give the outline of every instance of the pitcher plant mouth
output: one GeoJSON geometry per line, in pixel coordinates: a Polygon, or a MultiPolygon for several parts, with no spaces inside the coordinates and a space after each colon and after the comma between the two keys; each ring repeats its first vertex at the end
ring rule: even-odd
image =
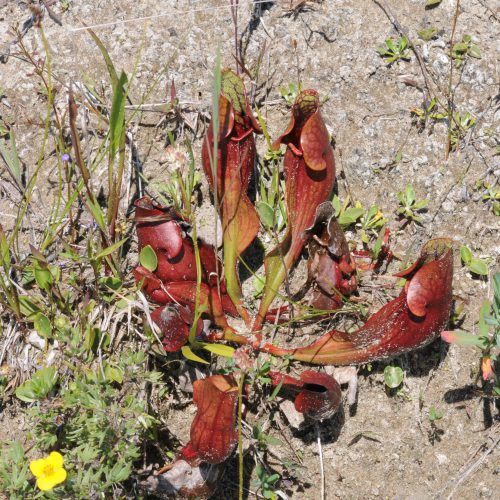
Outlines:
{"type": "Polygon", "coordinates": [[[275,142],[273,146],[277,150],[283,143],[286,147],[284,161],[285,197],[288,219],[287,232],[277,247],[270,251],[264,259],[266,281],[260,306],[252,328],[254,332],[260,331],[268,311],[282,283],[297,261],[305,245],[312,235],[306,229],[312,226],[315,219],[317,207],[329,199],[335,180],[335,166],[333,150],[329,140],[329,135],[320,112],[320,102],[318,93],[313,90],[304,90],[298,96],[292,108],[291,120],[286,130],[275,142]]]}
{"type": "Polygon", "coordinates": [[[219,129],[217,141],[217,158],[213,158],[214,152],[214,116],[210,124],[202,146],[202,164],[212,193],[216,192],[216,198],[222,221],[224,270],[227,292],[240,316],[249,327],[251,317],[243,305],[242,293],[237,271],[239,258],[257,236],[260,226],[260,221],[255,207],[247,193],[256,158],[255,133],[261,134],[262,130],[256,121],[250,108],[243,82],[232,70],[226,69],[221,72],[221,93],[219,97],[219,112],[217,118],[219,129]]]}
{"type": "Polygon", "coordinates": [[[404,287],[399,296],[384,306],[376,313],[357,331],[350,333],[333,330],[325,334],[308,346],[293,348],[284,348],[267,344],[261,350],[277,356],[288,356],[296,360],[317,364],[326,364],[343,365],[364,363],[397,355],[422,347],[439,337],[449,320],[452,303],[453,254],[451,239],[432,239],[422,247],[420,256],[410,268],[396,275],[407,279],[404,287]]]}

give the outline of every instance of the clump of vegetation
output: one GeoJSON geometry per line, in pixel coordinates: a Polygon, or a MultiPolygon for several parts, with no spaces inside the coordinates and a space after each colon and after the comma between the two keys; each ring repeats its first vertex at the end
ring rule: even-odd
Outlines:
{"type": "Polygon", "coordinates": [[[417,214],[424,210],[427,205],[429,201],[425,199],[426,200],[417,201],[413,187],[411,184],[407,184],[405,191],[398,192],[397,195],[401,206],[397,209],[397,213],[408,222],[413,222],[420,223],[422,218],[417,214]]]}
{"type": "Polygon", "coordinates": [[[500,347],[500,273],[495,273],[492,280],[493,288],[493,297],[492,301],[485,301],[482,306],[479,313],[478,331],[477,335],[470,332],[459,330],[443,332],[441,336],[447,342],[463,346],[473,346],[479,349],[480,357],[480,368],[476,382],[481,376],[482,382],[482,388],[485,393],[500,396],[500,369],[499,365],[500,347]]]}
{"type": "Polygon", "coordinates": [[[378,47],[376,50],[385,60],[387,64],[391,64],[398,60],[402,60],[409,61],[411,57],[408,40],[406,36],[401,36],[395,41],[391,38],[386,39],[385,46],[378,47]]]}
{"type": "Polygon", "coordinates": [[[484,260],[473,256],[472,252],[468,246],[462,245],[460,248],[460,253],[461,259],[463,263],[468,268],[470,272],[478,276],[488,276],[488,263],[484,260]]]}
{"type": "Polygon", "coordinates": [[[469,35],[463,35],[462,40],[454,44],[451,51],[452,57],[455,62],[456,67],[460,67],[467,55],[468,56],[478,59],[482,58],[480,48],[476,45],[472,43],[472,37],[469,35]]]}

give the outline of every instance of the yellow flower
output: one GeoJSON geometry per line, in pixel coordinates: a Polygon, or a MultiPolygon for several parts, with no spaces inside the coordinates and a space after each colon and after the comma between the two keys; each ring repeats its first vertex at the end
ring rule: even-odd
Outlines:
{"type": "Polygon", "coordinates": [[[67,476],[67,472],[63,467],[63,456],[57,452],[51,452],[47,458],[30,461],[30,470],[37,479],[36,485],[40,490],[45,491],[51,490],[57,485],[65,481],[67,476]]]}

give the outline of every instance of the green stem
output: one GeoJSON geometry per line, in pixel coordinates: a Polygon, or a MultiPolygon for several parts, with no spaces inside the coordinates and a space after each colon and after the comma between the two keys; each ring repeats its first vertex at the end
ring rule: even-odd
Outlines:
{"type": "Polygon", "coordinates": [[[192,236],[193,246],[195,257],[196,268],[197,276],[196,282],[195,303],[195,316],[193,324],[191,326],[188,339],[191,346],[196,342],[196,332],[198,320],[201,315],[199,312],[199,308],[201,291],[201,287],[202,271],[201,262],[197,238],[196,220],[193,215],[191,222],[192,222],[192,236]]]}
{"type": "MultiPolygon", "coordinates": [[[[34,189],[38,174],[43,164],[45,152],[50,126],[50,119],[53,102],[51,61],[48,43],[42,26],[40,26],[40,31],[46,57],[47,71],[47,79],[46,83],[47,97],[47,108],[44,126],[44,130],[41,147],[35,171],[28,182],[24,197],[24,202],[21,208],[16,221],[22,221],[30,203],[32,194],[34,189]]],[[[21,226],[20,222],[14,227],[9,243],[10,246],[15,240],[17,243],[17,237],[21,226]]],[[[42,71],[41,78],[45,82],[42,71]]]]}
{"type": "Polygon", "coordinates": [[[243,372],[241,372],[238,388],[238,444],[239,466],[239,492],[238,496],[239,500],[243,500],[243,491],[244,469],[243,443],[242,440],[242,400],[243,390],[246,374],[243,372]]]}

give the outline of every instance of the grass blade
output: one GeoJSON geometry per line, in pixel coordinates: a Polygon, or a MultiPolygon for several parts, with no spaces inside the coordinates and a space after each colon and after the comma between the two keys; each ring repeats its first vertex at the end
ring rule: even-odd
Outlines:
{"type": "Polygon", "coordinates": [[[0,138],[0,155],[4,161],[10,174],[13,178],[18,188],[22,191],[23,186],[22,185],[21,169],[22,165],[18,155],[16,146],[14,130],[10,128],[9,136],[9,140],[10,144],[8,148],[5,139],[0,138]]]}
{"type": "Polygon", "coordinates": [[[88,28],[89,33],[100,50],[105,62],[110,78],[111,83],[114,89],[118,82],[118,78],[116,70],[113,64],[108,52],[106,48],[94,31],[92,29],[88,28]]]}

